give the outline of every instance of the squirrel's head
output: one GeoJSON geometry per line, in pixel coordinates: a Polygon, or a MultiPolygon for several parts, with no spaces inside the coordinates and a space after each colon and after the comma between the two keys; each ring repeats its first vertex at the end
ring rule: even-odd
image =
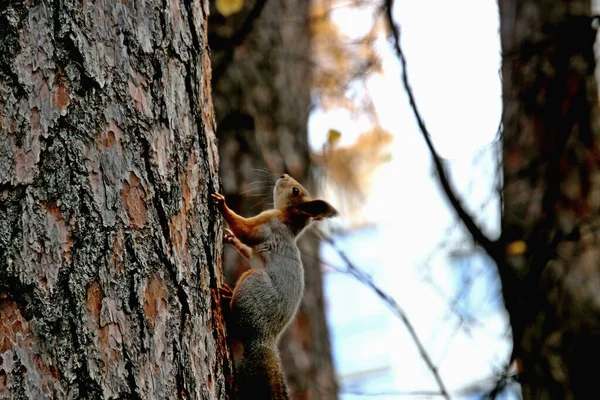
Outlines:
{"type": "Polygon", "coordinates": [[[338,213],[336,209],[328,203],[322,200],[312,200],[307,190],[295,180],[287,174],[283,174],[276,182],[274,190],[274,205],[276,209],[282,210],[286,210],[291,213],[317,219],[335,217],[338,213]]]}

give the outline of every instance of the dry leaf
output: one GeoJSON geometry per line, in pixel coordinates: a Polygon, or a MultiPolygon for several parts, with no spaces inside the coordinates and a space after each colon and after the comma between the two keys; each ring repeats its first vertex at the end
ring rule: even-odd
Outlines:
{"type": "Polygon", "coordinates": [[[508,246],[507,244],[506,251],[507,255],[513,256],[520,255],[524,254],[527,249],[527,245],[524,240],[520,240],[509,243],[508,246]]]}
{"type": "Polygon", "coordinates": [[[217,11],[223,15],[223,16],[228,17],[238,12],[243,8],[244,4],[244,0],[216,0],[215,4],[217,11]]]}
{"type": "Polygon", "coordinates": [[[327,139],[329,146],[333,146],[338,143],[341,138],[342,135],[340,131],[334,129],[330,129],[328,132],[328,137],[327,139]]]}

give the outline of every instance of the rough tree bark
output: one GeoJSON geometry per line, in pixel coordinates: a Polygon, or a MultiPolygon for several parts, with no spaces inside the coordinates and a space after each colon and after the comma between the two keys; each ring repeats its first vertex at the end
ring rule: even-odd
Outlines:
{"type": "Polygon", "coordinates": [[[600,131],[598,124],[598,99],[593,48],[596,34],[592,26],[590,0],[555,1],[551,0],[516,1],[501,0],[499,4],[501,20],[501,36],[503,56],[504,136],[503,241],[506,245],[507,263],[500,267],[506,306],[510,316],[514,338],[514,355],[523,365],[520,378],[524,399],[570,399],[597,398],[599,391],[597,382],[600,347],[600,131]]]}
{"type": "Polygon", "coordinates": [[[218,162],[211,97],[210,66],[206,29],[209,1],[109,0],[94,2],[72,0],[11,0],[0,5],[0,398],[21,399],[63,398],[98,399],[225,398],[230,386],[230,365],[216,291],[220,278],[220,220],[209,201],[209,193],[218,191],[218,162]]]}
{"type": "MultiPolygon", "coordinates": [[[[301,182],[309,191],[313,189],[307,131],[311,85],[309,2],[303,0],[263,1],[247,1],[244,11],[227,19],[212,11],[209,26],[214,75],[213,85],[221,164],[220,168],[224,191],[228,202],[238,212],[248,217],[272,206],[272,191],[275,174],[288,173],[301,182]]],[[[291,392],[294,399],[337,399],[337,391],[325,316],[321,272],[319,262],[319,240],[314,234],[306,233],[299,243],[303,256],[306,282],[304,298],[296,319],[283,338],[280,349],[291,392]]],[[[247,264],[230,248],[224,250],[225,269],[231,284],[247,264]]]]}

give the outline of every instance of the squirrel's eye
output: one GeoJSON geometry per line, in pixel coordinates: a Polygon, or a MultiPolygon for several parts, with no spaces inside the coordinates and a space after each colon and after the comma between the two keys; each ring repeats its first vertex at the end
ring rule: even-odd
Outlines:
{"type": "Polygon", "coordinates": [[[295,187],[292,190],[292,194],[295,196],[299,194],[299,189],[295,187]]]}

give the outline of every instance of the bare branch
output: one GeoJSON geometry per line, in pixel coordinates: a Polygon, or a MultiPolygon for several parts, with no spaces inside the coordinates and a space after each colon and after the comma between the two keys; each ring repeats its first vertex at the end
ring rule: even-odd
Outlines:
{"type": "Polygon", "coordinates": [[[386,20],[393,37],[393,45],[395,52],[401,63],[402,67],[402,79],[404,87],[409,99],[409,102],[418,125],[431,155],[438,174],[440,183],[449,201],[473,238],[490,256],[496,263],[500,264],[500,260],[501,254],[499,250],[498,242],[490,240],[476,223],[473,218],[465,209],[451,186],[450,182],[441,159],[434,146],[423,119],[417,107],[414,95],[408,79],[406,59],[400,45],[400,35],[398,26],[395,24],[392,15],[392,11],[394,0],[385,0],[383,8],[386,16],[386,20]]]}
{"type": "Polygon", "coordinates": [[[362,283],[367,286],[376,293],[401,320],[407,329],[417,348],[421,357],[424,361],[432,373],[440,390],[440,396],[449,400],[450,396],[439,374],[438,369],[434,364],[423,345],[407,315],[403,308],[397,303],[393,297],[386,293],[377,286],[369,275],[354,265],[348,257],[337,245],[333,239],[320,232],[320,236],[325,242],[329,243],[342,259],[346,265],[349,273],[362,283]]]}
{"type": "Polygon", "coordinates": [[[482,400],[495,400],[498,396],[504,392],[512,385],[516,382],[516,371],[511,371],[511,364],[508,364],[503,370],[497,378],[494,387],[490,390],[488,390],[482,398],[482,400]]]}

